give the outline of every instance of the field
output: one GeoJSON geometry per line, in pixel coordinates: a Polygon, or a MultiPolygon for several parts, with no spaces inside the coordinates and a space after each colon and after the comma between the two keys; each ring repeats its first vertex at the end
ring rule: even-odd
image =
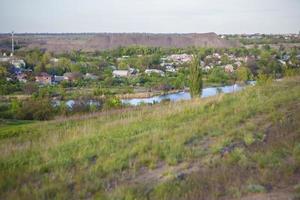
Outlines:
{"type": "Polygon", "coordinates": [[[221,94],[217,97],[180,102],[130,108],[67,118],[62,118],[47,122],[25,121],[4,121],[0,127],[0,199],[173,199],[238,199],[242,198],[249,199],[259,195],[263,198],[272,193],[279,193],[278,199],[300,197],[300,77],[296,77],[255,86],[234,94],[221,94]]]}

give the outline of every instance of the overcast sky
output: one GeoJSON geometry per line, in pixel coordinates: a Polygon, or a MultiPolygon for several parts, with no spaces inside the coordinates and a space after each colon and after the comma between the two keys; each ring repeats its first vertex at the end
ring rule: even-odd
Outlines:
{"type": "Polygon", "coordinates": [[[229,33],[298,33],[300,30],[300,0],[0,0],[0,32],[9,32],[13,30],[17,32],[126,32],[179,33],[204,32],[229,33]]]}

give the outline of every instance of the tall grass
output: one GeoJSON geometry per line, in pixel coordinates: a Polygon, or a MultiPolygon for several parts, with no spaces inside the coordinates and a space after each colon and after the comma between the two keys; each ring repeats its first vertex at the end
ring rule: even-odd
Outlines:
{"type": "MultiPolygon", "coordinates": [[[[35,122],[24,124],[6,124],[0,126],[0,199],[47,199],[51,198],[61,199],[96,198],[135,199],[150,198],[154,199],[201,198],[205,199],[205,192],[207,198],[218,198],[223,195],[239,196],[247,193],[251,190],[259,188],[262,181],[274,183],[269,173],[276,172],[286,178],[293,175],[297,162],[287,169],[284,161],[289,156],[299,158],[295,144],[298,139],[295,135],[285,143],[275,143],[283,138],[279,134],[278,139],[261,149],[255,146],[264,142],[271,135],[266,133],[268,126],[279,124],[279,128],[287,134],[297,130],[299,124],[290,125],[288,119],[291,107],[299,111],[300,86],[299,77],[260,86],[250,87],[241,92],[227,95],[222,94],[217,97],[142,107],[116,111],[111,113],[71,118],[45,122],[35,122]],[[190,165],[195,163],[201,163],[197,174],[181,181],[167,178],[148,178],[147,173],[157,169],[160,174],[156,177],[176,177],[176,167],[185,164],[188,171],[190,165]],[[134,184],[134,180],[145,174],[145,180],[134,184]],[[275,167],[280,167],[279,171],[271,171],[275,167]],[[249,170],[252,166],[256,167],[254,171],[249,170]]],[[[290,117],[295,121],[298,115],[290,117]]]]}

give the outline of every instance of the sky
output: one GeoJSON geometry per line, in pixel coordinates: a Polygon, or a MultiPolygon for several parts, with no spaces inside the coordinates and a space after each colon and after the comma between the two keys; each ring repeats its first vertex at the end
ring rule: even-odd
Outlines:
{"type": "Polygon", "coordinates": [[[215,32],[219,34],[228,33],[299,33],[300,29],[300,0],[0,0],[0,32],[4,34],[13,30],[18,33],[51,33],[74,32],[139,32],[162,33],[194,33],[215,32]]]}

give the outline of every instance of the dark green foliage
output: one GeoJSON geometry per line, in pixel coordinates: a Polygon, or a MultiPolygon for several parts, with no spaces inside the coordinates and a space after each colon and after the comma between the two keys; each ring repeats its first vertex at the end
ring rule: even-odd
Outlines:
{"type": "Polygon", "coordinates": [[[190,89],[190,93],[192,98],[199,97],[201,97],[200,96],[202,92],[203,83],[202,82],[202,70],[200,67],[200,60],[198,55],[194,55],[194,57],[192,62],[190,65],[189,83],[190,89]]]}
{"type": "Polygon", "coordinates": [[[19,82],[9,81],[4,80],[6,79],[0,79],[0,95],[6,95],[11,94],[18,91],[21,91],[21,88],[19,82]]]}
{"type": "Polygon", "coordinates": [[[207,81],[211,83],[217,83],[226,84],[229,80],[229,75],[226,73],[225,73],[224,69],[223,69],[219,67],[216,67],[214,68],[209,72],[207,81]]]}

